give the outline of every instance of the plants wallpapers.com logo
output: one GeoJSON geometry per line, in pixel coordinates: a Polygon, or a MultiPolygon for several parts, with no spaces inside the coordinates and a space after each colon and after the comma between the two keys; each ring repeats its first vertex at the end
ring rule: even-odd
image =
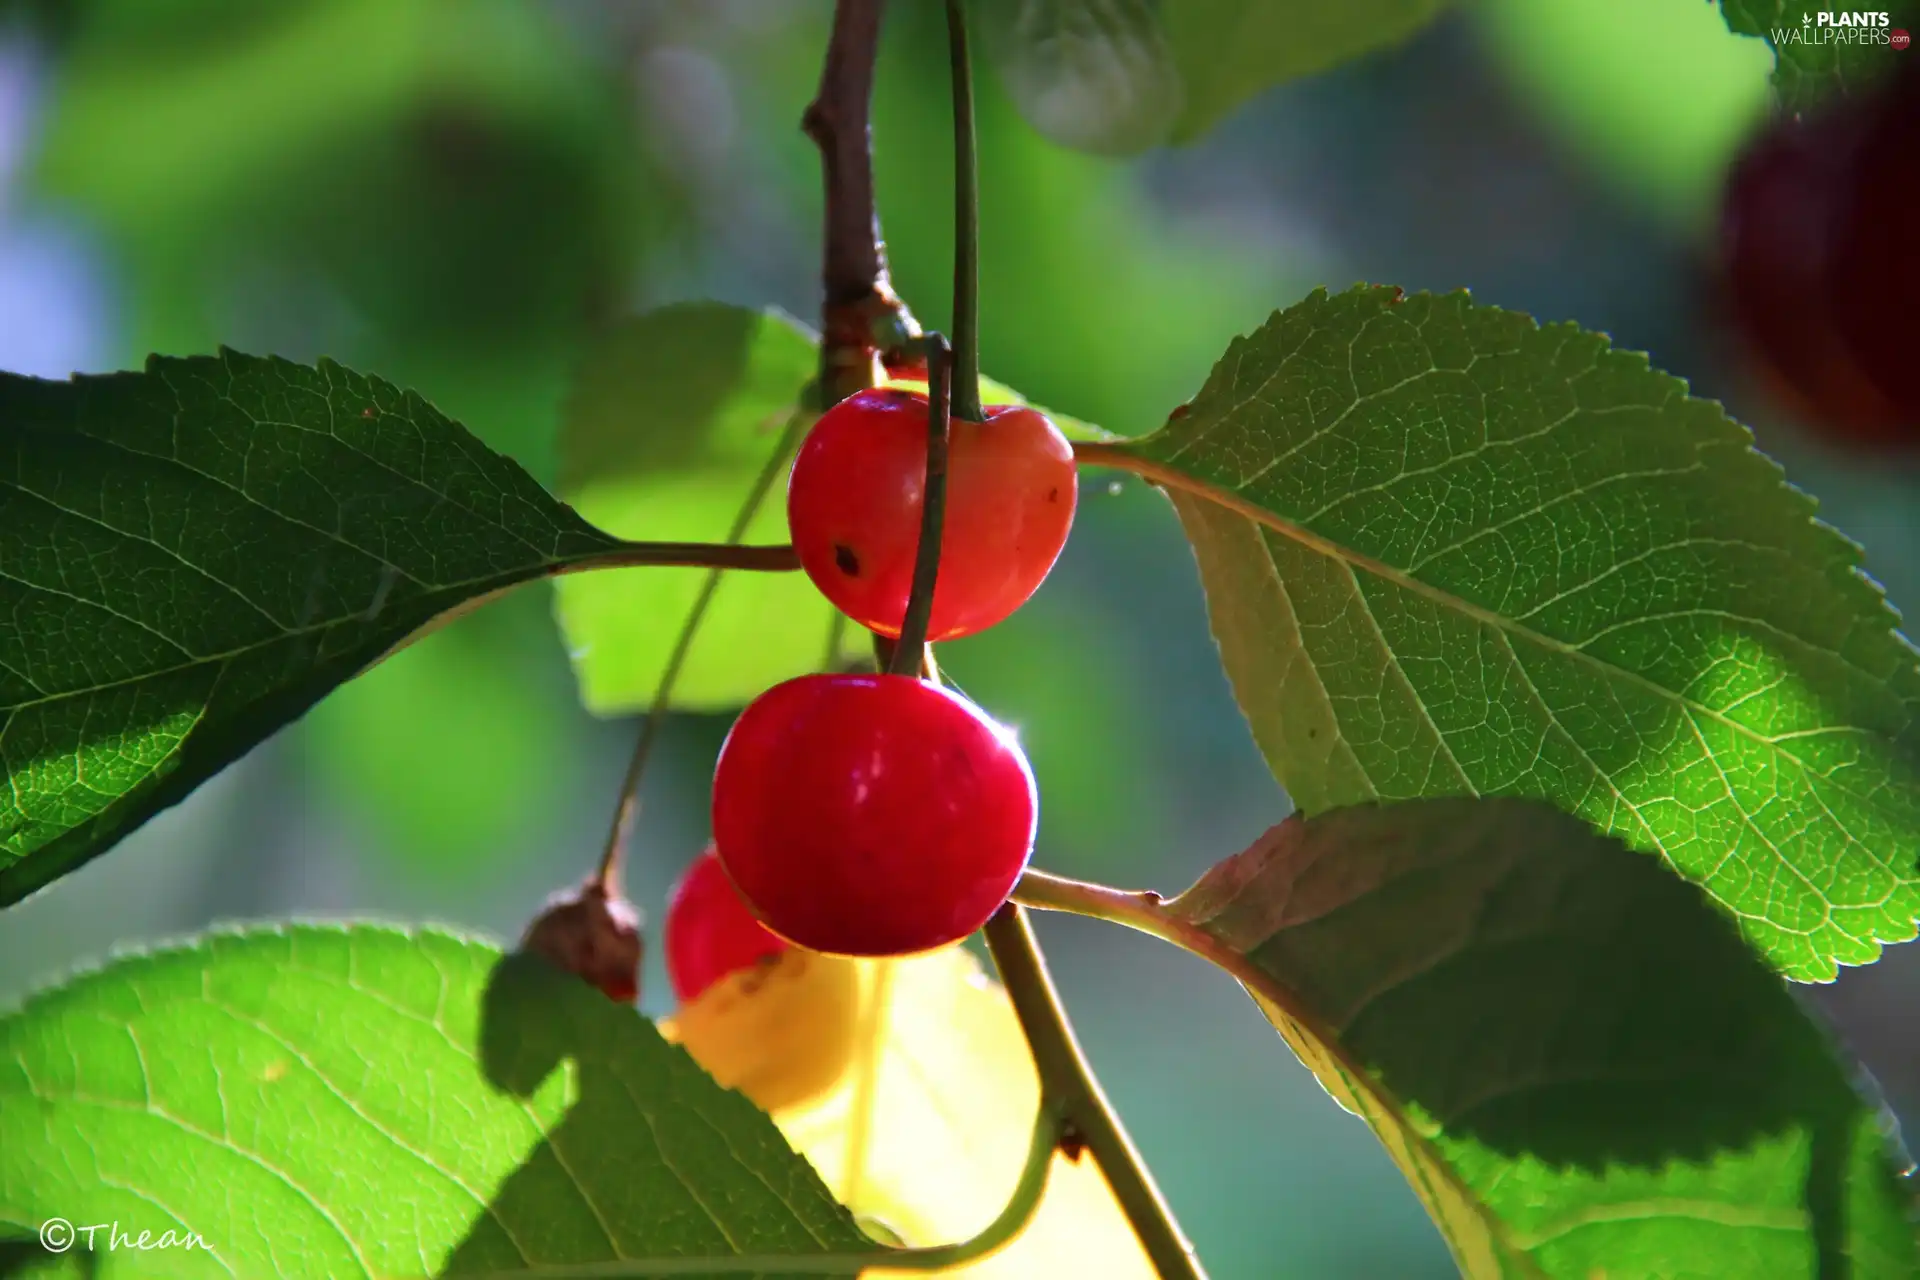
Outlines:
{"type": "Polygon", "coordinates": [[[1792,44],[1819,45],[1884,45],[1904,51],[1910,44],[1910,34],[1903,29],[1892,27],[1889,11],[1822,11],[1803,14],[1800,26],[1775,27],[1770,33],[1776,47],[1792,44]]]}

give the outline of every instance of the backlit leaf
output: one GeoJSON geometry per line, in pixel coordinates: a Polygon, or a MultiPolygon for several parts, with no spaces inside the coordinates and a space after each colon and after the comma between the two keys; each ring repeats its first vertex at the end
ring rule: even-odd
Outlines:
{"type": "MultiPolygon", "coordinates": [[[[734,974],[661,1027],[720,1077],[770,1105],[776,1123],[850,1211],[881,1224],[909,1246],[961,1242],[989,1224],[1003,1207],[1026,1160],[1039,1099],[1038,1076],[1005,990],[986,979],[969,953],[956,946],[903,960],[859,961],[788,953],[768,968],[734,974]],[[805,1045],[803,1067],[826,1057],[838,1070],[830,1087],[790,1090],[788,1045],[805,1045]],[[817,993],[830,985],[844,1002],[837,1014],[823,1016],[817,993]],[[815,996],[795,1000],[807,966],[834,977],[813,980],[815,996]]],[[[1095,1163],[1056,1155],[1044,1198],[1027,1230],[998,1254],[941,1275],[1012,1280],[1081,1275],[1117,1280],[1155,1275],[1095,1163]]]]}
{"type": "Polygon", "coordinates": [[[1276,777],[1308,814],[1355,802],[1449,795],[1509,795],[1547,799],[1669,862],[1738,917],[1743,933],[1790,976],[1817,981],[1914,935],[1920,896],[1920,661],[1850,542],[1813,518],[1813,505],[1722,411],[1597,334],[1447,297],[1365,287],[1332,297],[1320,291],[1233,344],[1199,396],[1158,433],[1121,447],[1167,479],[1199,561],[1215,635],[1238,699],[1276,777]]]}
{"type": "MultiPolygon", "coordinates": [[[[625,321],[598,338],[581,365],[562,422],[560,494],[597,525],[629,538],[722,541],[789,427],[804,428],[803,394],[818,368],[817,337],[782,313],[699,302],[668,306],[625,321]]],[[[737,707],[777,682],[826,667],[838,613],[803,575],[732,574],[723,576],[674,691],[674,706],[706,712],[737,707]]],[[[708,571],[649,568],[647,572],[579,575],[556,582],[556,610],[587,708],[600,715],[646,710],[708,571]]],[[[777,543],[788,539],[783,470],[747,527],[746,542],[777,543]]],[[[870,655],[872,638],[859,627],[841,626],[836,659],[870,655]]],[[[983,398],[989,403],[1024,403],[1010,388],[983,379],[983,398]]],[[[1079,438],[1106,438],[1097,428],[1053,414],[1062,429],[1079,438]]]]}
{"type": "Polygon", "coordinates": [[[1445,800],[1350,808],[1284,822],[1166,905],[1168,914],[1212,944],[1335,1098],[1372,1126],[1439,1226],[1466,1277],[1690,1276],[1876,1280],[1910,1277],[1919,1261],[1882,1115],[1859,1098],[1822,1032],[1698,890],[1550,806],[1516,800],[1445,800]]]}
{"type": "Polygon", "coordinates": [[[213,934],[193,944],[125,958],[37,996],[0,1021],[0,1221],[19,1234],[56,1215],[79,1225],[114,1221],[126,1232],[192,1232],[212,1249],[109,1253],[104,1231],[96,1248],[105,1274],[266,1278],[566,1275],[565,1265],[656,1259],[871,1252],[875,1249],[758,1109],[715,1083],[638,1014],[546,964],[441,932],[307,925],[213,934]]]}

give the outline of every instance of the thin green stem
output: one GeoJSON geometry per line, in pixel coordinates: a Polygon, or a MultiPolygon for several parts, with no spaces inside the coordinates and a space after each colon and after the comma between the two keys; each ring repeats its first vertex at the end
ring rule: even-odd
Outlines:
{"type": "Polygon", "coordinates": [[[1205,1273],[1081,1051],[1022,906],[1009,901],[985,925],[986,942],[1027,1037],[1039,1075],[1043,1099],[1059,1109],[1067,1128],[1065,1141],[1082,1146],[1093,1156],[1162,1280],[1205,1280],[1205,1273]]]}
{"type": "Polygon", "coordinates": [[[954,124],[955,192],[956,210],[953,301],[953,348],[955,364],[952,395],[952,415],[966,421],[984,421],[980,391],[978,253],[978,210],[976,136],[971,68],[962,0],[947,0],[954,124]]]}
{"type": "MultiPolygon", "coordinates": [[[[538,1270],[543,1280],[622,1280],[627,1277],[688,1276],[716,1277],[755,1274],[808,1275],[855,1275],[870,1269],[921,1271],[939,1271],[979,1261],[1011,1243],[1030,1222],[1044,1194],[1054,1155],[1060,1144],[1064,1123],[1057,1111],[1043,1104],[1036,1118],[1027,1160],[1004,1208],[992,1223],[968,1240],[949,1245],[883,1250],[853,1254],[737,1256],[659,1259],[580,1264],[542,1264],[538,1270]]],[[[498,1273],[498,1280],[524,1276],[526,1272],[498,1273]]]]}
{"type": "Polygon", "coordinates": [[[845,614],[836,609],[832,614],[830,622],[826,648],[822,663],[821,670],[830,672],[840,670],[843,664],[843,654],[848,619],[845,614]]]}
{"type": "Polygon", "coordinates": [[[1163,895],[1151,890],[1124,890],[1101,884],[1070,879],[1028,867],[1011,895],[1013,900],[1031,908],[1082,915],[1123,925],[1179,945],[1185,945],[1180,930],[1165,912],[1163,895]]]}
{"type": "MultiPolygon", "coordinates": [[[[638,813],[639,784],[668,709],[671,694],[689,656],[695,638],[722,577],[723,566],[715,565],[706,577],[670,653],[621,783],[615,814],[594,879],[609,897],[620,896],[620,863],[638,813]]],[[[737,544],[754,518],[800,436],[808,415],[797,410],[791,417],[735,517],[726,536],[728,545],[737,544]]]]}
{"type": "Polygon", "coordinates": [[[945,518],[953,364],[953,354],[943,335],[928,334],[929,422],[921,523],[909,596],[898,639],[884,668],[891,675],[914,675],[925,663],[926,640],[939,570],[945,518]]]}

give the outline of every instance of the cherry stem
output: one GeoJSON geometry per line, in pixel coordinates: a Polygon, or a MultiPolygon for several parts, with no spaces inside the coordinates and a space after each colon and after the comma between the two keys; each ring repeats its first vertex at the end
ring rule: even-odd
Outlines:
{"type": "Polygon", "coordinates": [[[984,421],[980,390],[977,151],[971,68],[962,0],[947,0],[954,130],[955,192],[956,209],[953,298],[953,350],[955,362],[952,396],[952,414],[965,421],[984,421]]]}
{"type": "MultiPolygon", "coordinates": [[[[666,714],[671,694],[691,652],[691,647],[723,575],[725,565],[713,563],[671,650],[620,785],[615,816],[592,882],[609,898],[621,896],[621,861],[639,812],[639,785],[666,714]]],[[[809,415],[796,410],[791,416],[726,534],[729,546],[738,543],[760,508],[799,437],[809,415]]]]}
{"type": "Polygon", "coordinates": [[[985,939],[1026,1036],[1039,1074],[1043,1105],[1057,1107],[1066,1125],[1064,1143],[1091,1153],[1162,1280],[1205,1280],[1205,1273],[1081,1051],[1023,907],[1012,900],[1001,907],[984,927],[985,939]]]}
{"type": "Polygon", "coordinates": [[[920,528],[911,586],[900,634],[885,663],[885,670],[892,675],[916,675],[927,664],[926,644],[939,568],[944,526],[948,464],[948,446],[954,366],[953,351],[943,336],[936,333],[927,336],[929,402],[927,456],[920,528]]]}

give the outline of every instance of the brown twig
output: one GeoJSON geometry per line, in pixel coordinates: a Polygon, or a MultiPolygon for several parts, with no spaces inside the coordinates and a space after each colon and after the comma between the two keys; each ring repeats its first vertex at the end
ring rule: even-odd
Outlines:
{"type": "Polygon", "coordinates": [[[817,95],[802,117],[802,127],[821,152],[825,195],[821,372],[822,408],[884,380],[884,361],[919,337],[919,326],[891,286],[875,201],[871,157],[870,108],[884,0],[837,0],[830,42],[817,95]]]}

